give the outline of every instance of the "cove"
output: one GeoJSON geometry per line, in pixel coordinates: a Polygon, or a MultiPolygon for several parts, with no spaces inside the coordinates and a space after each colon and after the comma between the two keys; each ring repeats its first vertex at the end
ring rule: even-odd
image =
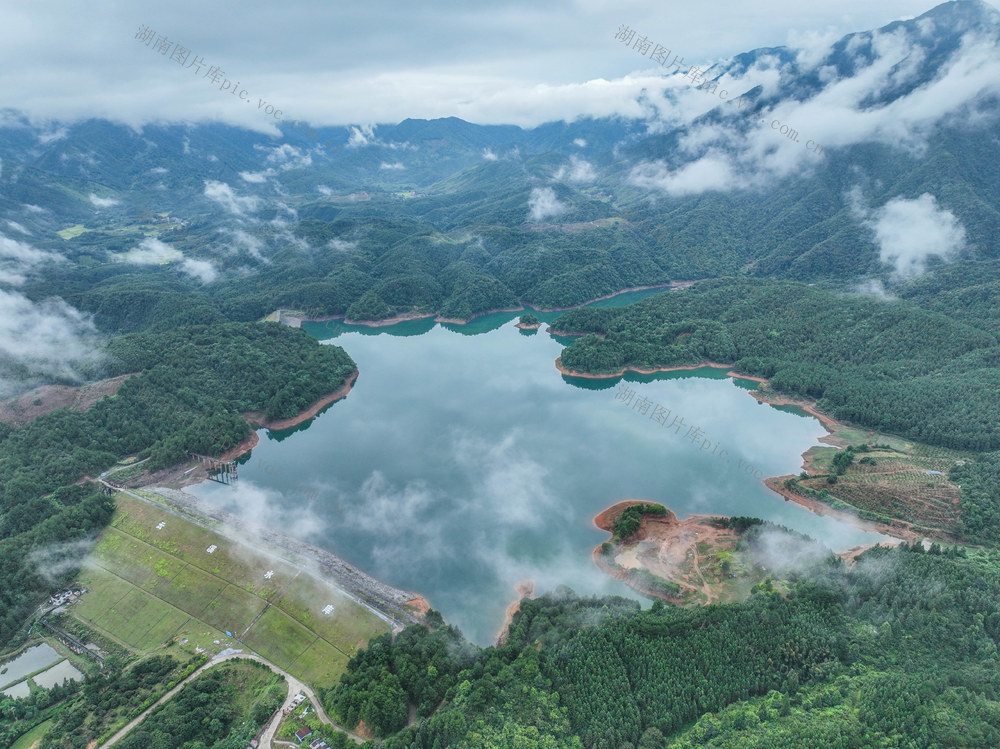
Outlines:
{"type": "MultiPolygon", "coordinates": [[[[304,324],[310,335],[346,348],[361,372],[351,393],[302,425],[282,432],[260,430],[260,443],[243,461],[235,487],[206,482],[186,489],[204,500],[293,537],[315,543],[389,583],[421,594],[471,639],[482,644],[493,642],[519,581],[532,579],[538,594],[564,584],[583,594],[639,595],[594,567],[590,552],[608,535],[593,526],[592,517],[623,498],[661,502],[683,518],[692,513],[758,516],[811,535],[837,550],[885,539],[785,501],[736,464],[750,464],[767,476],[799,472],[802,453],[827,432],[814,417],[758,403],[745,392],[754,384],[725,377],[725,371],[711,368],[594,381],[564,376],[553,366],[567,340],[514,328],[517,313],[499,313],[459,326],[416,320],[385,328],[351,327],[338,322],[304,324]],[[726,449],[727,459],[709,454],[616,398],[620,380],[636,393],[671,410],[726,449]]],[[[548,324],[560,313],[535,313],[548,324]]],[[[633,302],[629,295],[602,304],[633,302]]]]}

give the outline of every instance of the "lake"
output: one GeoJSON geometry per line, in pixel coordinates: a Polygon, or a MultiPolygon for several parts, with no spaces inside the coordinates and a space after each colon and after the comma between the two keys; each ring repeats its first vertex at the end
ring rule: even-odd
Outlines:
{"type": "MultiPolygon", "coordinates": [[[[349,396],[297,428],[280,432],[259,431],[261,441],[243,465],[235,488],[209,482],[187,489],[207,501],[290,535],[322,546],[389,583],[419,593],[471,639],[484,645],[494,640],[519,580],[534,579],[537,594],[564,584],[581,593],[638,596],[630,589],[596,570],[590,552],[609,535],[593,527],[592,517],[620,499],[637,498],[663,503],[683,518],[692,512],[758,516],[814,536],[837,550],[883,539],[784,501],[754,477],[798,473],[803,452],[827,432],[814,417],[757,403],[746,391],[754,384],[726,378],[722,370],[705,369],[603,381],[564,377],[553,366],[565,343],[541,331],[529,335],[515,328],[516,313],[482,317],[465,326],[439,325],[424,319],[384,328],[353,327],[337,322],[304,325],[312,336],[343,346],[357,363],[361,374],[349,396]],[[670,409],[664,425],[649,417],[670,409]],[[622,385],[635,392],[627,404],[622,385]]],[[[628,295],[604,302],[603,306],[635,300],[628,295]]],[[[539,313],[538,318],[551,322],[559,313],[539,313]]]]}

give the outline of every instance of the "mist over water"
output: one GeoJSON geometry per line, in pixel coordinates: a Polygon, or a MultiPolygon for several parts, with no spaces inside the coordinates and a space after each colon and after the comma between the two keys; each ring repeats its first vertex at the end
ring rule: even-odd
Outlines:
{"type": "Polygon", "coordinates": [[[352,393],[303,426],[283,432],[260,431],[261,442],[242,466],[235,488],[207,482],[188,490],[214,504],[328,549],[391,584],[418,592],[474,640],[485,645],[495,637],[519,580],[534,579],[536,594],[564,583],[581,593],[612,593],[638,598],[631,589],[597,571],[591,560],[592,549],[608,537],[593,525],[593,516],[620,499],[635,498],[664,503],[682,519],[693,512],[759,516],[808,534],[838,550],[880,538],[786,502],[737,465],[740,459],[767,476],[799,472],[802,453],[826,433],[817,419],[756,403],[740,385],[717,370],[625,377],[629,388],[685,419],[679,435],[615,398],[616,380],[582,380],[563,377],[553,365],[564,344],[542,331],[528,336],[513,327],[517,315],[483,317],[467,326],[440,326],[424,320],[381,329],[353,328],[337,323],[306,325],[307,332],[346,348],[361,371],[352,393]],[[726,459],[701,450],[683,435],[692,424],[728,453],[726,459]]]}

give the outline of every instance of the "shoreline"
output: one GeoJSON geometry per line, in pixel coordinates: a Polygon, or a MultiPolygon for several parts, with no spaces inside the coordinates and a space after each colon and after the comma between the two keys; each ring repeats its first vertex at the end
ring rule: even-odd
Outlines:
{"type": "Polygon", "coordinates": [[[283,430],[297,426],[314,417],[324,408],[328,405],[347,396],[353,388],[354,383],[359,375],[359,371],[356,367],[347,378],[343,385],[334,392],[322,397],[302,412],[295,416],[282,419],[267,420],[263,418],[263,412],[259,411],[249,412],[242,414],[252,428],[263,428],[271,430],[283,430]]]}
{"type": "Polygon", "coordinates": [[[570,306],[549,308],[537,307],[530,305],[525,306],[540,312],[546,313],[567,311],[580,308],[595,302],[607,300],[623,294],[639,291],[658,289],[682,289],[687,288],[696,283],[697,279],[692,281],[674,281],[658,284],[646,285],[626,288],[618,291],[595,298],[587,300],[579,304],[570,306]]]}
{"type": "Polygon", "coordinates": [[[514,589],[518,596],[507,608],[505,612],[505,617],[499,631],[494,640],[496,647],[501,647],[505,644],[509,635],[509,628],[513,621],[513,619],[520,609],[521,603],[526,599],[534,598],[535,586],[533,579],[526,579],[515,584],[514,589]]]}
{"type": "MultiPolygon", "coordinates": [[[[787,501],[792,501],[816,515],[829,516],[859,530],[881,534],[903,541],[911,542],[926,538],[938,538],[953,543],[959,542],[942,530],[917,531],[911,523],[898,519],[892,519],[889,524],[865,519],[852,512],[836,509],[818,500],[791,492],[781,485],[789,475],[764,477],[761,481],[767,488],[787,501]]],[[[727,369],[727,376],[756,382],[770,386],[769,380],[763,377],[741,374],[732,369],[733,365],[707,361],[694,365],[677,365],[646,370],[638,367],[625,367],[617,373],[605,374],[578,373],[562,366],[561,360],[557,357],[555,364],[558,371],[567,376],[595,379],[607,379],[623,376],[628,370],[642,374],[677,371],[688,371],[704,368],[727,369]]],[[[834,436],[834,428],[848,426],[815,408],[815,402],[805,398],[768,391],[752,390],[747,393],[758,402],[773,406],[788,405],[798,407],[818,420],[827,433],[816,440],[822,442],[834,436]]],[[[801,455],[804,469],[808,467],[805,452],[801,455]]]]}
{"type": "Polygon", "coordinates": [[[889,524],[865,519],[851,512],[837,509],[816,499],[801,495],[784,488],[782,481],[790,476],[777,476],[762,479],[766,487],[786,500],[799,505],[818,516],[828,516],[862,531],[876,533],[910,543],[939,535],[947,535],[942,532],[917,532],[912,523],[894,518],[889,524]]]}
{"type": "MultiPolygon", "coordinates": [[[[799,408],[818,419],[829,432],[828,436],[832,435],[832,427],[844,427],[848,426],[815,408],[814,402],[802,397],[781,394],[771,391],[763,393],[757,389],[749,392],[758,402],[774,406],[794,406],[799,408]],[[765,397],[769,395],[772,399],[765,397]]],[[[748,377],[745,379],[751,379],[770,385],[765,378],[748,377]]]]}
{"type": "MultiPolygon", "coordinates": [[[[280,430],[295,427],[313,418],[324,408],[330,404],[347,396],[353,388],[354,383],[359,375],[359,371],[356,367],[341,387],[332,393],[322,397],[296,416],[268,421],[263,418],[263,411],[245,412],[241,414],[251,429],[250,435],[218,456],[217,460],[223,462],[234,461],[249,452],[259,444],[258,429],[280,430]]],[[[149,485],[174,484],[182,488],[202,483],[208,480],[208,470],[199,463],[190,471],[184,468],[190,464],[189,460],[148,474],[140,473],[133,478],[143,482],[142,488],[149,485]]]]}
{"type": "Polygon", "coordinates": [[[631,292],[659,289],[677,290],[687,288],[696,283],[697,279],[690,281],[673,281],[665,283],[630,287],[595,298],[586,300],[576,305],[561,307],[546,308],[524,303],[517,307],[492,309],[478,312],[467,318],[450,318],[442,317],[439,312],[402,312],[381,320],[352,320],[343,315],[331,315],[319,317],[309,317],[304,315],[286,314],[279,314],[278,322],[294,327],[300,327],[303,322],[328,322],[334,320],[341,320],[348,325],[372,327],[386,327],[413,320],[434,317],[434,323],[462,325],[467,324],[478,318],[492,314],[524,311],[529,309],[544,313],[569,311],[631,292]]]}
{"type": "MultiPolygon", "coordinates": [[[[566,368],[561,362],[561,358],[557,357],[555,361],[556,368],[562,375],[586,379],[610,379],[624,376],[629,371],[644,375],[677,371],[691,371],[704,368],[725,369],[729,370],[726,374],[731,377],[756,381],[766,383],[766,379],[739,374],[732,369],[733,365],[706,361],[698,364],[682,365],[671,365],[649,369],[628,365],[613,373],[588,373],[566,368]]],[[[549,330],[555,335],[573,335],[562,331],[553,331],[549,330]]]]}
{"type": "Polygon", "coordinates": [[[500,308],[488,310],[474,314],[473,316],[467,319],[455,318],[447,318],[439,316],[435,317],[435,322],[441,324],[465,325],[481,317],[493,314],[502,313],[515,313],[525,310],[525,305],[514,308],[500,308]]]}
{"type": "Polygon", "coordinates": [[[388,327],[397,324],[414,320],[425,319],[437,315],[433,312],[428,313],[404,312],[379,320],[351,320],[344,316],[334,316],[322,320],[316,319],[307,319],[303,321],[318,322],[340,319],[347,325],[361,326],[378,328],[379,327],[388,327]]]}
{"type": "MultiPolygon", "coordinates": [[[[593,518],[595,526],[611,534],[611,539],[595,547],[592,553],[592,559],[599,570],[649,598],[662,600],[675,605],[691,605],[691,600],[683,595],[674,596],[647,588],[633,578],[630,572],[635,569],[656,575],[644,562],[633,568],[621,566],[616,561],[613,553],[611,562],[601,551],[605,543],[611,543],[615,552],[621,550],[623,542],[614,542],[613,522],[627,507],[639,504],[659,504],[654,502],[639,500],[622,500],[605,509],[593,518]]],[[[679,520],[673,510],[668,508],[665,516],[642,515],[639,528],[627,543],[633,545],[648,539],[650,523],[665,527],[670,531],[678,533],[677,537],[665,536],[654,538],[653,543],[660,544],[658,554],[661,559],[670,546],[680,542],[685,531],[693,535],[688,541],[688,547],[710,543],[712,537],[718,538],[731,537],[735,540],[738,535],[731,529],[721,529],[709,528],[705,522],[714,519],[727,519],[732,516],[693,514],[683,520],[679,520]]],[[[835,554],[849,564],[853,564],[858,556],[867,550],[876,546],[894,546],[888,542],[877,542],[853,547],[842,551],[832,550],[835,554]]],[[[698,605],[714,604],[710,590],[702,588],[707,598],[698,605]]],[[[679,582],[675,579],[669,580],[677,585],[691,587],[690,581],[679,582]]],[[[915,534],[909,541],[917,541],[926,537],[915,534]]],[[[682,544],[678,552],[685,551],[682,544]]],[[[829,514],[839,514],[835,511],[829,514]]]]}
{"type": "MultiPolygon", "coordinates": [[[[613,522],[627,507],[644,504],[660,504],[654,502],[630,499],[619,501],[597,514],[593,519],[594,526],[611,534],[611,538],[594,548],[592,552],[592,560],[599,570],[645,596],[654,599],[659,599],[677,606],[684,602],[682,598],[669,596],[664,593],[651,590],[634,580],[628,569],[609,562],[601,551],[605,543],[611,543],[614,548],[614,537],[613,522]]],[[[662,516],[642,515],[639,528],[632,538],[638,542],[646,538],[646,523],[655,522],[663,525],[681,527],[695,525],[706,518],[722,516],[702,515],[693,515],[683,521],[679,520],[673,510],[666,508],[667,514],[662,516]]],[[[646,570],[641,565],[639,569],[646,570]]]]}

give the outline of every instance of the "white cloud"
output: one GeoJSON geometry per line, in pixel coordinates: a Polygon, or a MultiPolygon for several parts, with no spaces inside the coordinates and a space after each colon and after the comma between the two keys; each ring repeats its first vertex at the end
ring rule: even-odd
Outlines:
{"type": "Polygon", "coordinates": [[[577,183],[587,183],[592,182],[596,179],[597,175],[590,163],[576,156],[571,156],[569,166],[564,165],[559,168],[553,177],[557,180],[577,183]]]}
{"type": "Polygon", "coordinates": [[[333,191],[328,186],[324,185],[318,185],[316,188],[317,192],[325,196],[333,195],[333,191]]]}
{"type": "Polygon", "coordinates": [[[102,198],[93,193],[89,193],[89,199],[94,206],[101,208],[111,207],[120,204],[121,200],[110,198],[102,198]]]}
{"type": "Polygon", "coordinates": [[[788,31],[788,45],[797,51],[796,61],[803,69],[808,70],[814,68],[832,52],[832,45],[841,38],[841,32],[829,26],[825,31],[821,32],[812,29],[801,32],[794,30],[788,31]]]}
{"type": "Polygon", "coordinates": [[[498,157],[496,153],[494,153],[491,149],[485,148],[483,150],[483,158],[488,161],[497,161],[498,157]]]}
{"type": "Polygon", "coordinates": [[[21,224],[11,220],[7,220],[6,222],[9,227],[21,233],[27,235],[32,234],[21,224]]]}
{"type": "Polygon", "coordinates": [[[673,196],[696,194],[711,190],[725,191],[733,188],[741,183],[734,171],[726,155],[714,153],[687,164],[677,170],[670,170],[663,162],[647,163],[642,164],[633,169],[629,177],[630,183],[640,187],[659,189],[673,196]]]}
{"type": "Polygon", "coordinates": [[[46,132],[39,133],[37,137],[40,144],[44,145],[57,140],[60,140],[67,137],[69,131],[64,127],[60,127],[46,132]]]}
{"type": "Polygon", "coordinates": [[[36,303],[17,292],[0,290],[0,395],[8,395],[41,382],[56,380],[79,381],[80,367],[99,361],[97,332],[90,317],[70,306],[64,300],[55,298],[36,303]]]}
{"type": "Polygon", "coordinates": [[[380,162],[380,169],[389,170],[401,170],[405,168],[401,162],[387,163],[389,162],[380,162]]]}
{"type": "Polygon", "coordinates": [[[245,249],[257,259],[264,259],[264,243],[260,238],[240,229],[226,231],[233,236],[235,246],[245,249]]]}
{"type": "Polygon", "coordinates": [[[63,262],[64,258],[60,255],[36,249],[29,244],[0,235],[0,282],[9,285],[21,285],[26,279],[26,275],[39,265],[48,262],[63,262]]]}
{"type": "MultiPolygon", "coordinates": [[[[306,168],[312,165],[312,158],[310,154],[289,144],[282,144],[274,147],[255,145],[255,149],[267,152],[266,159],[267,163],[275,165],[280,171],[284,171],[297,168],[306,168]]],[[[276,172],[270,169],[262,173],[270,176],[276,172]]]]}
{"type": "Polygon", "coordinates": [[[248,212],[256,210],[259,204],[258,198],[252,196],[238,197],[229,185],[223,182],[207,180],[205,182],[204,195],[217,203],[230,213],[241,216],[248,212]]]}
{"type": "MultiPolygon", "coordinates": [[[[291,482],[277,490],[262,486],[248,479],[240,479],[224,494],[225,509],[238,514],[241,519],[247,522],[249,526],[235,531],[231,528],[226,531],[231,538],[244,540],[248,548],[258,546],[261,542],[254,532],[256,529],[281,528],[282,532],[294,538],[307,539],[320,537],[326,529],[326,522],[317,514],[315,502],[301,502],[303,493],[298,484],[291,482]],[[287,498],[295,498],[295,502],[289,502],[287,498]],[[248,532],[253,535],[244,536],[248,532]]],[[[313,488],[309,487],[304,490],[309,493],[313,488]]]]}
{"type": "Polygon", "coordinates": [[[560,215],[566,211],[566,206],[559,201],[553,189],[549,187],[543,188],[532,188],[529,200],[529,215],[532,221],[540,221],[545,218],[560,215]]]}
{"type": "Polygon", "coordinates": [[[338,238],[334,238],[329,241],[328,246],[332,249],[338,251],[346,251],[355,249],[358,245],[354,242],[350,242],[342,240],[338,238]]]}
{"type": "Polygon", "coordinates": [[[37,205],[29,204],[23,204],[23,207],[30,212],[35,213],[42,213],[47,210],[37,205]]]}
{"type": "Polygon", "coordinates": [[[905,279],[917,277],[925,272],[928,258],[935,256],[948,261],[965,247],[966,231],[951,211],[939,207],[934,196],[925,193],[915,199],[894,198],[872,213],[865,223],[872,231],[879,248],[882,261],[891,265],[896,278],[905,279]]]}
{"type": "Polygon", "coordinates": [[[209,283],[215,280],[218,276],[218,272],[210,261],[186,258],[180,264],[182,272],[197,279],[203,283],[209,283]]]}
{"type": "Polygon", "coordinates": [[[138,248],[130,250],[117,256],[120,261],[140,265],[157,265],[172,262],[183,258],[183,253],[176,249],[155,238],[149,237],[141,241],[138,248]]]}
{"type": "Polygon", "coordinates": [[[586,147],[587,143],[586,139],[581,138],[577,138],[573,140],[574,144],[579,147],[586,147]]]}
{"type": "Polygon", "coordinates": [[[182,252],[157,239],[149,237],[143,240],[136,249],[114,256],[118,261],[138,265],[162,265],[179,261],[178,267],[180,271],[204,283],[208,283],[215,280],[218,276],[218,272],[212,263],[206,260],[186,258],[182,252]]]}
{"type": "Polygon", "coordinates": [[[150,173],[157,174],[165,174],[169,172],[168,168],[162,167],[157,167],[150,169],[150,173]]]}
{"type": "Polygon", "coordinates": [[[273,170],[266,170],[262,172],[250,172],[244,171],[239,173],[239,175],[244,181],[257,184],[266,182],[268,177],[273,174],[273,170]]]}
{"type": "Polygon", "coordinates": [[[897,297],[887,291],[881,281],[874,279],[867,279],[856,284],[853,291],[858,294],[875,297],[883,301],[896,301],[897,297]]]}
{"type": "Polygon", "coordinates": [[[369,124],[350,128],[350,134],[347,147],[352,148],[356,148],[369,145],[373,143],[375,139],[374,132],[376,126],[369,124]]]}

